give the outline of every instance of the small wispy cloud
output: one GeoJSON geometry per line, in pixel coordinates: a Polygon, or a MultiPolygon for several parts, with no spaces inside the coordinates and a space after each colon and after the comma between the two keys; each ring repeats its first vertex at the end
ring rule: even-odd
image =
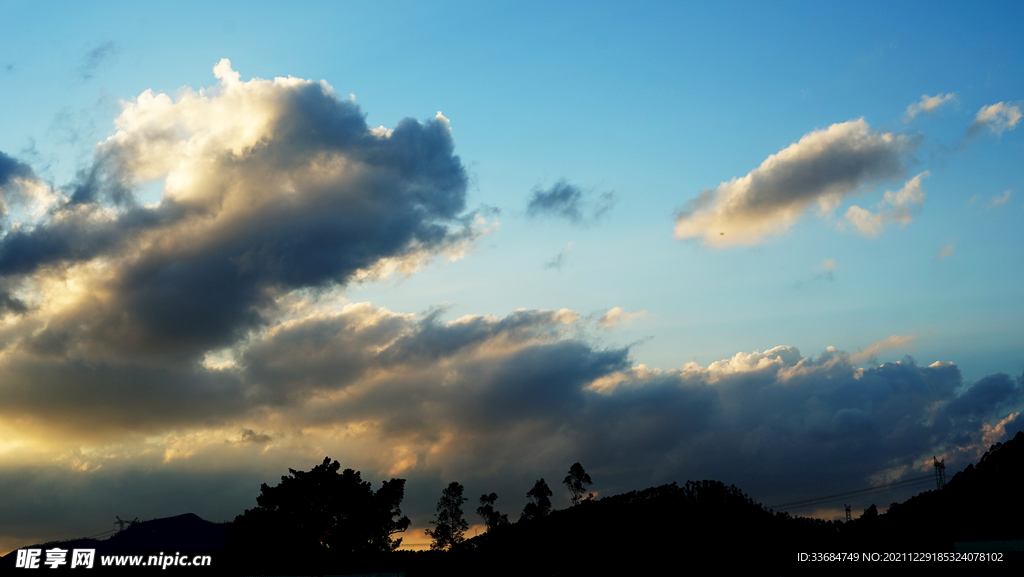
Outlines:
{"type": "Polygon", "coordinates": [[[973,137],[984,128],[988,128],[992,134],[999,135],[1006,131],[1015,129],[1023,115],[1020,106],[1007,102],[999,102],[981,108],[968,128],[968,137],[973,137]]]}
{"type": "Polygon", "coordinates": [[[950,243],[943,246],[939,251],[938,256],[939,260],[942,260],[952,255],[956,247],[951,243],[950,243]]]}
{"type": "Polygon", "coordinates": [[[561,270],[567,259],[568,254],[574,242],[570,241],[556,256],[545,264],[545,267],[554,269],[561,270]]]}
{"type": "Polygon", "coordinates": [[[93,78],[99,67],[118,53],[118,49],[116,45],[113,41],[106,41],[87,52],[79,69],[79,73],[83,81],[87,81],[93,78]]]}
{"type": "Polygon", "coordinates": [[[636,312],[628,312],[620,307],[614,307],[608,311],[599,319],[599,323],[606,329],[612,329],[624,324],[628,324],[639,317],[643,316],[647,313],[647,309],[636,312]]]}
{"type": "Polygon", "coordinates": [[[873,213],[868,210],[855,205],[849,207],[845,215],[846,221],[866,237],[877,237],[885,225],[896,223],[902,226],[909,224],[920,210],[924,201],[925,194],[921,187],[921,180],[930,175],[929,171],[925,171],[906,182],[903,188],[898,191],[886,191],[883,199],[877,206],[877,211],[873,213]]]}
{"type": "Polygon", "coordinates": [[[988,208],[994,208],[1006,204],[1010,199],[1012,192],[1008,189],[1001,194],[993,196],[985,206],[988,208]]]}
{"type": "Polygon", "coordinates": [[[852,354],[850,358],[852,362],[857,363],[867,361],[876,362],[877,355],[887,350],[894,349],[905,349],[909,347],[912,342],[916,337],[913,335],[894,335],[872,344],[856,353],[852,354]]]}
{"type": "Polygon", "coordinates": [[[527,206],[527,215],[532,218],[543,216],[562,218],[576,224],[583,224],[596,221],[605,215],[614,205],[616,201],[614,193],[610,192],[601,193],[596,199],[591,199],[591,194],[584,191],[579,187],[562,179],[548,189],[535,188],[527,206]]]}
{"type": "Polygon", "coordinates": [[[946,94],[938,94],[934,96],[922,95],[919,101],[908,106],[904,116],[904,122],[909,122],[916,116],[921,113],[932,113],[946,103],[957,101],[955,93],[948,93],[946,94]]]}
{"type": "Polygon", "coordinates": [[[836,263],[834,259],[823,259],[819,268],[820,272],[814,276],[816,279],[834,281],[835,279],[836,263]]]}
{"type": "Polygon", "coordinates": [[[270,436],[263,433],[257,433],[251,429],[242,429],[240,432],[240,437],[239,442],[243,442],[257,444],[264,444],[269,443],[272,439],[270,436]]]}

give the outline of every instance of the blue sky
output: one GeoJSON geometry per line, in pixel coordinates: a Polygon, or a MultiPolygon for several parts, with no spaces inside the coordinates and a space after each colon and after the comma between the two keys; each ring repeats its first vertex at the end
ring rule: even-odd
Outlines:
{"type": "Polygon", "coordinates": [[[795,488],[797,478],[847,476],[863,485],[909,477],[934,453],[962,468],[988,443],[1019,429],[1023,337],[1020,260],[1024,244],[1023,39],[1017,3],[724,4],[634,3],[306,3],[292,4],[109,3],[44,8],[29,2],[3,2],[0,12],[9,29],[0,41],[1,184],[7,209],[0,255],[5,303],[2,356],[9,378],[0,391],[10,409],[0,414],[3,487],[25,493],[72,469],[76,477],[59,502],[82,498],[88,488],[141,477],[182,488],[161,501],[97,496],[83,514],[8,503],[0,543],[5,550],[132,507],[143,518],[192,510],[209,518],[228,518],[253,505],[253,485],[320,462],[324,452],[372,478],[409,477],[406,510],[422,528],[442,487],[459,479],[470,493],[497,491],[505,510],[517,511],[536,477],[558,478],[580,460],[606,494],[687,478],[722,478],[767,504],[810,496],[795,488]],[[442,391],[454,382],[477,411],[509,420],[504,431],[488,430],[442,391]],[[328,361],[339,344],[366,352],[368,367],[349,373],[328,361]],[[401,339],[427,346],[459,341],[424,362],[401,339]],[[331,160],[368,171],[354,180],[323,167],[331,160]],[[427,399],[391,413],[379,407],[396,398],[427,399]],[[770,464],[761,478],[741,465],[753,457],[770,464]],[[195,496],[209,482],[223,498],[195,496]],[[407,135],[414,148],[400,148],[393,134],[407,135]],[[89,170],[103,177],[83,189],[89,170]]]}

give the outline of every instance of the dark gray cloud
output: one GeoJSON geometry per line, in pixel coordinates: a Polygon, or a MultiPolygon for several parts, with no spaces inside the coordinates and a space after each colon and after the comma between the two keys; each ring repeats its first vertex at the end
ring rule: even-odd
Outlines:
{"type": "MultiPolygon", "coordinates": [[[[529,470],[541,470],[580,460],[602,472],[607,486],[622,490],[680,479],[708,477],[743,480],[743,487],[765,499],[784,500],[799,493],[800,480],[846,475],[862,485],[870,484],[867,473],[889,468],[895,478],[912,476],[924,458],[944,454],[953,467],[965,465],[985,443],[992,424],[1022,407],[1022,381],[997,374],[966,387],[956,366],[945,362],[923,367],[911,359],[860,370],[847,353],[830,348],[817,357],[805,357],[789,346],[760,353],[742,354],[706,367],[692,365],[674,371],[651,371],[644,367],[630,368],[629,349],[602,349],[573,337],[550,340],[561,325],[550,312],[524,311],[502,320],[477,317],[452,324],[381,317],[382,329],[361,354],[352,354],[351,325],[370,331],[364,315],[336,319],[313,334],[299,325],[277,332],[275,342],[300,342],[314,354],[269,356],[270,342],[251,358],[276,358],[280,379],[270,387],[314,386],[300,370],[316,358],[329,359],[328,348],[350,357],[313,374],[340,374],[359,391],[305,414],[312,424],[376,422],[373,438],[384,445],[405,444],[432,453],[435,467],[464,479],[491,478],[498,471],[526,484],[531,473],[511,470],[528,462],[529,470]],[[396,340],[392,332],[403,323],[407,332],[396,340]],[[750,471],[754,461],[766,479],[750,471]]],[[[326,378],[315,386],[332,387],[326,378]]]]}
{"type": "Polygon", "coordinates": [[[24,178],[35,178],[31,167],[19,161],[0,151],[0,188],[7,186],[12,180],[19,177],[24,178]]]}
{"type": "MultiPolygon", "coordinates": [[[[0,233],[6,238],[19,235],[22,230],[9,231],[9,212],[11,205],[29,205],[33,200],[33,196],[46,188],[38,179],[30,166],[0,151],[0,233]]],[[[0,319],[11,313],[21,314],[29,310],[24,301],[13,294],[13,290],[20,284],[17,279],[8,279],[0,272],[0,319]]],[[[0,255],[0,261],[4,256],[0,255]]]]}
{"type": "Polygon", "coordinates": [[[527,206],[527,215],[533,218],[543,216],[548,216],[565,219],[577,224],[596,221],[606,214],[613,206],[615,202],[614,194],[610,192],[601,193],[595,201],[590,199],[590,194],[585,192],[577,186],[562,179],[546,190],[539,188],[535,188],[527,206]]]}
{"type": "Polygon", "coordinates": [[[266,434],[261,433],[257,433],[251,429],[243,429],[240,436],[242,442],[264,445],[272,441],[272,437],[266,434]]]}
{"type": "Polygon", "coordinates": [[[39,340],[32,342],[37,348],[4,365],[5,378],[0,393],[3,403],[0,414],[9,419],[24,419],[43,424],[52,433],[68,434],[82,440],[105,438],[125,432],[155,433],[184,426],[207,426],[243,415],[250,405],[245,384],[228,371],[212,371],[197,367],[161,367],[137,363],[109,363],[53,359],[52,350],[41,350],[45,347],[61,351],[76,350],[71,334],[68,341],[52,343],[39,340]]]}
{"type": "MultiPolygon", "coordinates": [[[[918,476],[917,468],[933,455],[944,456],[952,471],[978,456],[986,445],[1021,426],[1012,416],[1024,403],[1024,382],[1000,373],[967,385],[953,363],[918,364],[911,358],[861,370],[845,352],[829,348],[817,357],[806,357],[790,346],[735,356],[703,367],[692,363],[678,370],[659,371],[632,365],[629,348],[601,348],[582,336],[579,316],[569,311],[518,311],[503,318],[470,317],[444,322],[438,310],[421,318],[393,313],[364,303],[284,322],[238,352],[238,364],[219,369],[197,366],[186,372],[144,365],[90,366],[86,363],[24,362],[7,369],[2,407],[6,417],[52,421],[50,428],[119,429],[151,433],[200,427],[228,429],[197,449],[165,441],[165,463],[212,460],[231,447],[251,447],[270,455],[239,469],[239,480],[276,462],[301,468],[299,455],[346,450],[345,465],[363,470],[368,478],[399,476],[411,479],[404,508],[420,525],[428,521],[437,497],[433,487],[457,477],[473,492],[499,492],[508,511],[518,511],[532,482],[540,476],[559,478],[571,462],[582,461],[605,495],[674,480],[714,478],[738,484],[758,499],[777,503],[806,496],[807,481],[842,478],[858,487],[874,484],[871,475],[886,468],[890,479],[918,476]],[[269,414],[275,414],[275,429],[257,423],[269,414]],[[317,431],[347,431],[337,440],[317,431]]],[[[152,482],[158,488],[176,474],[174,465],[156,467],[152,482]]],[[[252,506],[256,486],[235,495],[236,511],[252,506]]],[[[81,456],[82,467],[97,467],[104,458],[81,456]]],[[[847,487],[826,484],[818,493],[837,492],[847,487]]]]}
{"type": "Polygon", "coordinates": [[[0,502],[0,544],[15,548],[57,539],[69,539],[95,535],[101,539],[109,537],[114,527],[114,518],[148,520],[192,512],[214,522],[232,521],[239,512],[238,505],[254,506],[261,482],[274,482],[275,471],[257,472],[230,467],[214,470],[198,471],[185,467],[163,466],[156,462],[149,467],[134,469],[108,467],[71,474],[65,469],[50,464],[0,471],[0,490],[7,497],[0,502]]]}

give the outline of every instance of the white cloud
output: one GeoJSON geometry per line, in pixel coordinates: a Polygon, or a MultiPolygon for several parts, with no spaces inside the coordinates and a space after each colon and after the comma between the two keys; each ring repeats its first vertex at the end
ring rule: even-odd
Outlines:
{"type": "Polygon", "coordinates": [[[938,256],[939,260],[945,259],[953,254],[955,248],[953,244],[945,244],[940,250],[938,256]]]}
{"type": "Polygon", "coordinates": [[[983,106],[976,115],[968,130],[969,135],[973,135],[986,126],[992,133],[998,135],[1006,131],[1015,129],[1022,117],[1022,112],[1019,106],[1006,102],[999,102],[991,105],[983,106]]]}
{"type": "Polygon", "coordinates": [[[1011,190],[1008,189],[1000,195],[994,195],[986,205],[987,208],[994,208],[1006,204],[1010,200],[1011,194],[1011,190]]]}
{"type": "Polygon", "coordinates": [[[882,229],[882,214],[873,214],[869,211],[855,205],[849,207],[845,215],[846,220],[858,230],[861,234],[871,237],[877,237],[882,229]]]}
{"type": "Polygon", "coordinates": [[[618,326],[631,323],[634,320],[648,313],[645,309],[637,312],[628,312],[619,307],[614,307],[608,311],[599,319],[599,323],[604,327],[608,329],[612,329],[618,326]]]}
{"type": "Polygon", "coordinates": [[[920,113],[932,113],[944,104],[951,102],[956,101],[956,97],[955,93],[949,93],[945,94],[938,94],[934,96],[922,95],[920,100],[908,106],[904,118],[907,123],[920,113]]]}
{"type": "Polygon", "coordinates": [[[912,221],[923,205],[925,194],[921,187],[921,179],[930,175],[929,171],[924,171],[905,183],[904,187],[897,191],[886,191],[883,199],[877,206],[877,212],[873,213],[856,205],[850,206],[845,215],[846,221],[864,235],[871,237],[877,237],[885,225],[894,223],[904,226],[912,221]]]}
{"type": "Polygon", "coordinates": [[[904,154],[915,144],[902,135],[872,131],[864,119],[834,125],[805,135],[797,142],[769,157],[758,167],[743,177],[724,182],[712,190],[706,190],[690,202],[676,217],[675,238],[701,238],[710,246],[760,243],[772,235],[782,234],[800,219],[811,205],[817,205],[822,212],[830,212],[847,196],[858,192],[868,183],[895,178],[904,173],[904,154]]]}

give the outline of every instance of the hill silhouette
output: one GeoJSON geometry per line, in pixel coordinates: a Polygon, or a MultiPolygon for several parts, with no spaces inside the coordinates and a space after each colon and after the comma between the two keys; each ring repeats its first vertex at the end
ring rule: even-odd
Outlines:
{"type": "Polygon", "coordinates": [[[1024,430],[1010,440],[993,445],[980,459],[976,466],[971,464],[951,478],[941,491],[931,490],[890,506],[889,511],[878,518],[878,529],[891,538],[913,530],[916,540],[934,543],[952,544],[956,542],[1014,540],[1024,539],[1024,500],[1022,482],[1024,478],[1024,430]]]}
{"type": "MultiPolygon", "coordinates": [[[[147,558],[151,555],[172,555],[179,554],[183,556],[211,555],[215,564],[220,558],[218,554],[228,545],[225,529],[228,524],[207,521],[192,513],[187,513],[178,516],[137,522],[105,540],[79,539],[57,541],[27,546],[20,549],[35,548],[45,550],[57,547],[68,551],[68,562],[73,549],[96,549],[96,559],[93,567],[87,574],[118,572],[128,573],[141,571],[136,567],[100,567],[100,555],[141,555],[147,558]]],[[[212,564],[210,568],[182,567],[167,567],[167,571],[179,571],[194,575],[231,573],[212,564]]],[[[15,567],[17,550],[0,559],[0,567],[12,571],[15,567]]],[[[40,568],[48,573],[54,570],[40,563],[40,568]]],[[[69,563],[56,570],[71,570],[69,563]]],[[[151,571],[155,569],[148,567],[144,569],[151,571]]]]}
{"type": "MultiPolygon", "coordinates": [[[[942,490],[926,491],[901,503],[893,503],[883,515],[873,506],[850,523],[799,517],[767,509],[734,486],[711,480],[670,484],[582,502],[569,508],[514,523],[501,524],[446,551],[389,551],[379,548],[332,557],[328,548],[314,559],[298,557],[282,543],[276,547],[273,539],[251,540],[251,533],[231,529],[230,524],[211,523],[191,514],[137,523],[106,541],[80,540],[58,542],[61,548],[95,548],[98,554],[211,554],[215,564],[208,570],[178,568],[180,573],[229,575],[261,573],[270,570],[295,574],[402,572],[409,575],[622,575],[748,566],[748,572],[797,573],[897,571],[903,574],[980,575],[1017,575],[1022,567],[1022,552],[1005,552],[1000,563],[860,563],[843,565],[796,562],[797,553],[847,552],[933,553],[961,551],[969,541],[974,550],[1006,547],[985,543],[1024,540],[1023,507],[1020,484],[1024,470],[1024,431],[1012,439],[992,446],[979,461],[952,477],[942,490]]],[[[396,495],[389,495],[381,517],[391,520],[398,515],[396,495]]],[[[14,568],[14,551],[3,559],[0,568],[14,568]]],[[[45,550],[55,544],[34,545],[45,550]]]]}

